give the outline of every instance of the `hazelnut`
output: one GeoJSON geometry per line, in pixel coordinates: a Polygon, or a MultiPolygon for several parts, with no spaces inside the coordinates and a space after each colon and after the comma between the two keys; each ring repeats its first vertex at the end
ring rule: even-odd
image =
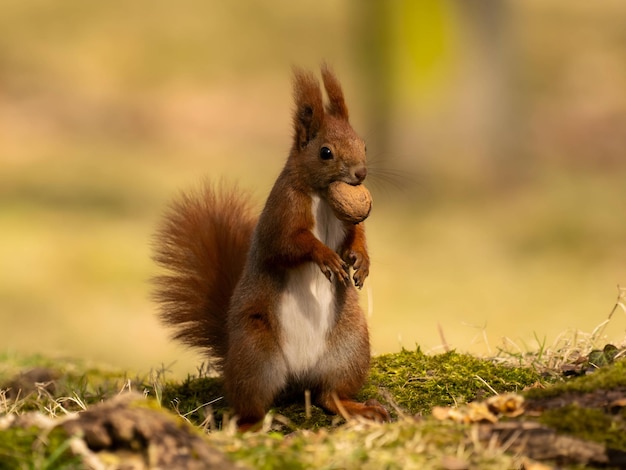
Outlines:
{"type": "Polygon", "coordinates": [[[358,224],[367,218],[371,210],[372,204],[372,198],[367,188],[362,184],[354,186],[341,181],[337,181],[330,184],[328,189],[327,198],[329,204],[339,219],[349,223],[358,224]]]}

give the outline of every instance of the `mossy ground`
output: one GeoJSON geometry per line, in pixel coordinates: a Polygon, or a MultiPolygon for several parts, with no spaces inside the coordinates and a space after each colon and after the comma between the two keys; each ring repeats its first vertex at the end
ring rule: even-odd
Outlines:
{"type": "Polygon", "coordinates": [[[518,392],[540,381],[546,381],[537,372],[528,368],[501,365],[466,354],[462,354],[452,351],[436,355],[427,355],[418,349],[414,351],[404,350],[400,353],[381,356],[374,359],[370,381],[361,394],[363,398],[377,394],[382,401],[386,401],[384,397],[390,397],[400,409],[409,414],[428,414],[434,406],[445,406],[462,404],[504,392],[518,392]]]}
{"type": "MultiPolygon", "coordinates": [[[[544,379],[537,373],[527,368],[500,365],[465,354],[460,354],[453,351],[437,355],[428,355],[418,349],[414,351],[404,350],[400,353],[384,355],[373,359],[370,378],[357,397],[361,402],[373,398],[387,405],[395,418],[400,413],[407,415],[429,414],[433,406],[450,406],[488,397],[497,393],[516,392],[544,379]]],[[[174,408],[199,424],[207,419],[207,410],[211,409],[219,427],[223,413],[228,411],[228,405],[224,399],[220,378],[190,378],[180,383],[168,383],[163,390],[163,405],[174,408]]],[[[311,410],[311,417],[307,418],[305,412],[304,395],[290,400],[280,399],[273,411],[286,418],[284,430],[313,429],[335,425],[343,420],[326,414],[314,405],[311,410]]]]}
{"type": "Polygon", "coordinates": [[[530,408],[541,410],[540,422],[566,434],[606,444],[609,448],[626,452],[626,360],[611,361],[596,371],[546,388],[529,390],[526,395],[530,408]]]}
{"type": "Polygon", "coordinates": [[[41,430],[35,427],[28,428],[12,428],[0,431],[0,470],[29,469],[51,469],[59,470],[81,468],[81,458],[69,452],[70,438],[61,431],[54,431],[43,436],[41,430]]]}
{"type": "MultiPolygon", "coordinates": [[[[228,423],[228,404],[224,401],[221,379],[203,374],[177,382],[164,380],[163,371],[132,379],[129,374],[100,368],[74,361],[52,360],[40,357],[26,358],[4,357],[0,373],[0,384],[5,384],[20,371],[30,367],[43,367],[55,371],[54,388],[37,385],[29,395],[10,400],[4,392],[0,401],[0,417],[36,410],[55,416],[81,409],[127,390],[138,391],[153,399],[153,404],[172,411],[197,426],[210,430],[209,440],[233,458],[256,468],[332,468],[445,468],[444,459],[451,458],[464,462],[471,468],[521,468],[521,457],[508,455],[502,450],[483,445],[472,438],[471,425],[437,421],[429,414],[434,406],[455,406],[507,392],[522,392],[529,404],[543,403],[556,397],[567,397],[572,402],[566,406],[546,408],[537,419],[549,426],[568,434],[601,442],[613,449],[626,450],[626,414],[623,405],[611,408],[575,398],[600,391],[626,390],[626,362],[620,359],[624,351],[619,351],[596,372],[567,379],[519,365],[513,366],[452,351],[430,356],[419,349],[381,356],[373,359],[370,379],[359,395],[358,400],[376,398],[391,409],[395,422],[383,424],[356,422],[343,425],[343,420],[314,407],[309,417],[305,415],[304,398],[277,403],[262,433],[241,436],[234,433],[228,423]]],[[[56,434],[45,436],[35,428],[1,430],[0,459],[0,470],[13,462],[31,462],[26,468],[71,468],[75,462],[67,449],[67,436],[56,434]]]]}

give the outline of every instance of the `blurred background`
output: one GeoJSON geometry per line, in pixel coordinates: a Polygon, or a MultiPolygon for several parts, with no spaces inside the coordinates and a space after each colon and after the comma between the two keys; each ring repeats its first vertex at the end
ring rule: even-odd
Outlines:
{"type": "MultiPolygon", "coordinates": [[[[151,237],[169,200],[204,177],[234,181],[251,190],[260,208],[291,146],[291,65],[314,68],[327,59],[341,79],[355,129],[367,140],[371,169],[368,181],[376,204],[367,225],[373,266],[362,300],[369,313],[374,352],[381,353],[419,346],[431,352],[446,347],[492,355],[504,344],[533,349],[569,330],[591,331],[608,317],[618,293],[617,284],[626,285],[626,4],[622,0],[408,1],[305,0],[300,2],[147,1],[3,0],[0,18],[0,348],[1,352],[57,354],[87,358],[138,371],[169,365],[176,375],[194,371],[202,357],[169,341],[150,299],[149,278],[158,272],[150,258],[151,237]]],[[[626,314],[619,309],[605,330],[610,340],[625,340],[626,314]]]]}

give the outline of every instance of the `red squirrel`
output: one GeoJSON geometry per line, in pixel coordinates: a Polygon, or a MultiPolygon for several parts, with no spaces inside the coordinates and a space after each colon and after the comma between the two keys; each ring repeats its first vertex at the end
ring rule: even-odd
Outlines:
{"type": "Polygon", "coordinates": [[[370,265],[363,223],[354,224],[338,219],[328,204],[327,191],[330,184],[337,181],[359,186],[367,176],[365,143],[352,128],[340,83],[331,70],[323,64],[321,73],[328,100],[324,106],[320,84],[311,73],[294,68],[293,144],[285,165],[277,179],[258,219],[253,215],[248,198],[236,189],[206,186],[201,194],[185,195],[172,205],[157,236],[155,260],[169,272],[157,279],[156,299],[161,303],[161,320],[175,330],[174,338],[190,346],[203,349],[213,357],[223,374],[226,397],[237,416],[240,429],[246,429],[261,421],[279,393],[287,389],[310,390],[315,403],[331,413],[363,416],[374,420],[389,420],[389,413],[377,402],[358,403],[352,399],[366,380],[370,363],[369,335],[365,317],[359,305],[356,287],[361,288],[368,275],[370,265]]]}

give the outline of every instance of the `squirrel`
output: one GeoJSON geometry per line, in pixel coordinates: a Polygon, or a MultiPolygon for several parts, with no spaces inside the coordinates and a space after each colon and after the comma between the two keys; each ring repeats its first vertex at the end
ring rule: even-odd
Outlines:
{"type": "Polygon", "coordinates": [[[205,185],[199,194],[185,194],[172,204],[156,237],[154,260],[168,271],[156,279],[155,299],[160,303],[160,319],[174,330],[173,337],[189,346],[202,349],[212,356],[223,375],[226,398],[236,414],[239,429],[248,429],[261,421],[279,394],[287,390],[310,390],[315,403],[330,413],[364,417],[380,421],[390,420],[387,410],[374,399],[362,404],[352,400],[368,376],[370,361],[369,332],[356,289],[361,288],[369,273],[370,262],[363,223],[351,223],[338,219],[328,203],[328,186],[338,181],[357,186],[362,184],[367,174],[365,143],[352,128],[340,83],[328,66],[323,63],[321,73],[328,101],[324,106],[320,84],[311,72],[293,68],[293,143],[285,165],[279,175],[257,220],[247,195],[235,188],[205,185]]]}

